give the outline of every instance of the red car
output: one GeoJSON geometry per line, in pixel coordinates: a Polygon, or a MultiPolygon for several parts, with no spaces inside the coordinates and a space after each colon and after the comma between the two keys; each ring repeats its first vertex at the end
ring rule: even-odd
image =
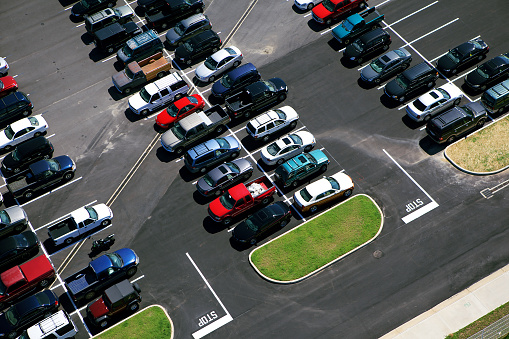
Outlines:
{"type": "Polygon", "coordinates": [[[362,10],[367,7],[366,2],[369,0],[325,0],[313,8],[312,13],[313,18],[317,23],[323,24],[330,25],[334,19],[342,15],[358,8],[362,10]]]}
{"type": "Polygon", "coordinates": [[[157,125],[163,128],[168,128],[172,124],[190,114],[198,110],[203,109],[205,104],[203,98],[197,94],[193,94],[192,96],[188,96],[180,99],[176,101],[170,106],[157,115],[156,120],[157,125]]]}
{"type": "Polygon", "coordinates": [[[17,82],[15,80],[12,76],[5,76],[0,78],[0,98],[5,96],[17,90],[18,88],[17,82]]]}
{"type": "Polygon", "coordinates": [[[0,311],[10,302],[19,297],[24,295],[38,287],[43,288],[47,286],[54,280],[55,274],[54,268],[48,258],[44,255],[41,255],[21,265],[12,268],[0,274],[0,311]]]}

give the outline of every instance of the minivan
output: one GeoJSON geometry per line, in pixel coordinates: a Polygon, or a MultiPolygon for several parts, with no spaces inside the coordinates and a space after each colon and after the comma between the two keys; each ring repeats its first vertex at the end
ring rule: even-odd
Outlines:
{"type": "Polygon", "coordinates": [[[223,75],[222,78],[215,82],[212,87],[211,92],[213,96],[220,98],[224,98],[235,93],[236,91],[241,89],[248,85],[260,80],[261,76],[255,66],[251,63],[247,63],[223,75]]]}
{"type": "Polygon", "coordinates": [[[53,156],[54,148],[50,141],[43,136],[39,136],[16,146],[16,148],[10,153],[5,156],[2,162],[1,167],[2,173],[6,176],[19,172],[27,168],[31,164],[42,159],[48,159],[53,156]]]}
{"type": "Polygon", "coordinates": [[[406,70],[400,74],[394,79],[387,83],[384,90],[387,96],[392,99],[401,102],[405,102],[406,98],[424,88],[432,88],[438,78],[439,74],[437,70],[433,66],[426,62],[422,62],[406,70]]]}
{"type": "Polygon", "coordinates": [[[117,59],[125,64],[127,64],[133,61],[139,61],[157,53],[162,52],[163,48],[163,44],[154,30],[149,30],[138,35],[128,40],[125,44],[117,53],[117,59]]]}
{"type": "Polygon", "coordinates": [[[77,334],[78,330],[72,321],[68,313],[63,310],[60,310],[24,331],[20,338],[23,339],[52,339],[69,338],[73,337],[77,334]]]}
{"type": "Polygon", "coordinates": [[[94,43],[96,47],[110,54],[123,45],[125,42],[138,34],[142,33],[142,29],[137,26],[134,22],[130,21],[122,25],[117,22],[103,28],[95,32],[94,43]]]}
{"type": "Polygon", "coordinates": [[[485,91],[481,97],[481,102],[486,109],[488,111],[493,114],[496,113],[501,113],[509,104],[509,80],[506,80],[492,87],[485,91]]]}
{"type": "Polygon", "coordinates": [[[23,116],[25,117],[31,114],[33,107],[33,105],[28,97],[25,93],[19,91],[10,94],[0,99],[0,123],[3,123],[11,119],[16,118],[23,116]]]}
{"type": "Polygon", "coordinates": [[[85,23],[85,27],[87,31],[91,34],[96,31],[116,22],[122,24],[127,22],[131,20],[134,14],[134,12],[130,6],[125,5],[112,9],[108,8],[98,12],[86,17],[85,23]]]}
{"type": "Polygon", "coordinates": [[[192,173],[200,172],[205,173],[209,167],[216,164],[224,161],[227,159],[235,159],[239,154],[241,146],[235,137],[231,136],[227,136],[222,138],[211,139],[188,150],[184,158],[186,168],[192,173]]]}
{"type": "Polygon", "coordinates": [[[178,47],[175,51],[175,58],[181,65],[185,64],[190,65],[196,60],[204,56],[207,56],[219,50],[222,42],[220,38],[217,33],[210,29],[202,32],[198,34],[186,41],[183,45],[178,47]]]}
{"type": "Polygon", "coordinates": [[[212,28],[210,21],[206,15],[201,13],[192,15],[185,19],[177,23],[174,27],[169,29],[166,34],[166,41],[170,47],[172,47],[183,44],[183,42],[196,35],[199,33],[212,28]]]}

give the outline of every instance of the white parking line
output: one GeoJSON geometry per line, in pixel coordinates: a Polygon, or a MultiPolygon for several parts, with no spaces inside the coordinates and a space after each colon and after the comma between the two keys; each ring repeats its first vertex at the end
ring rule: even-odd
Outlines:
{"type": "Polygon", "coordinates": [[[435,32],[459,20],[459,18],[457,18],[431,31],[420,37],[413,40],[414,41],[409,42],[402,46],[403,47],[410,45],[414,43],[435,32]]]}
{"type": "Polygon", "coordinates": [[[390,24],[388,24],[388,27],[392,27],[391,26],[396,24],[424,10],[439,2],[440,1],[436,1],[432,3],[410,14],[390,24]]]}
{"type": "MultiPolygon", "coordinates": [[[[70,216],[71,213],[69,213],[52,221],[36,229],[35,228],[35,232],[39,231],[39,230],[48,226],[51,224],[55,223],[66,218],[70,216]]],[[[98,201],[96,200],[93,201],[81,207],[91,206],[89,205],[91,205],[98,201]]],[[[79,208],[81,208],[80,206],[79,208]]]]}
{"type": "Polygon", "coordinates": [[[79,177],[65,184],[60,186],[53,190],[51,190],[44,194],[21,205],[19,203],[17,204],[23,207],[33,202],[38,200],[43,197],[48,195],[61,189],[73,183],[82,179],[82,177],[79,177]]]}
{"type": "Polygon", "coordinates": [[[111,224],[107,226],[99,229],[92,233],[88,236],[84,238],[78,239],[77,241],[63,247],[56,251],[51,253],[50,257],[72,246],[74,246],[78,244],[88,238],[109,228],[113,226],[113,224],[111,224]]]}

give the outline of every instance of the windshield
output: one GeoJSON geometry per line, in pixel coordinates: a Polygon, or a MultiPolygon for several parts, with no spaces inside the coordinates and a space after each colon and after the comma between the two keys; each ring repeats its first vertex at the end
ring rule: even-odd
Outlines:
{"type": "Polygon", "coordinates": [[[227,194],[222,195],[219,199],[221,203],[225,208],[229,210],[233,209],[234,205],[236,201],[232,198],[230,194],[226,193],[227,194]]]}
{"type": "Polygon", "coordinates": [[[364,44],[359,40],[352,42],[352,45],[356,50],[360,52],[364,50],[363,49],[364,44]]]}
{"type": "Polygon", "coordinates": [[[47,160],[47,161],[51,170],[55,172],[60,170],[60,164],[56,161],[52,159],[51,159],[47,160]]]}
{"type": "Polygon", "coordinates": [[[286,119],[286,114],[280,109],[275,109],[274,111],[276,112],[279,117],[280,118],[284,120],[286,119]]]}
{"type": "Polygon", "coordinates": [[[176,117],[179,111],[175,104],[172,104],[172,105],[168,107],[166,111],[167,111],[168,115],[170,115],[172,117],[176,117]]]}
{"type": "Polygon", "coordinates": [[[322,4],[329,12],[333,12],[334,10],[334,4],[329,0],[324,0],[322,3],[322,4]]]}
{"type": "Polygon", "coordinates": [[[132,80],[134,77],[134,72],[133,74],[129,67],[126,67],[125,69],[125,73],[128,78],[132,80]]]}
{"type": "Polygon", "coordinates": [[[380,73],[383,69],[384,64],[383,63],[380,59],[375,59],[370,65],[373,70],[378,73],[380,73]]]}
{"type": "Polygon", "coordinates": [[[222,138],[218,138],[216,139],[215,139],[218,143],[221,148],[225,149],[230,148],[230,145],[226,139],[222,138]]]}
{"type": "Polygon", "coordinates": [[[179,24],[178,22],[174,28],[174,31],[180,36],[182,36],[185,31],[185,28],[183,24],[181,23],[183,22],[179,22],[179,24]]]}
{"type": "Polygon", "coordinates": [[[185,135],[185,131],[178,122],[177,122],[173,128],[171,130],[174,135],[180,140],[182,140],[183,139],[185,135]]]}
{"type": "Polygon", "coordinates": [[[303,144],[302,139],[297,135],[295,134],[291,134],[287,136],[289,137],[289,138],[293,140],[294,143],[298,145],[302,145],[303,144]]]}
{"type": "Polygon", "coordinates": [[[114,253],[106,253],[105,255],[107,256],[115,267],[120,268],[123,266],[123,261],[121,257],[118,254],[114,253]]]}
{"type": "Polygon", "coordinates": [[[489,68],[484,64],[477,68],[477,72],[483,77],[485,78],[489,78],[491,72],[489,68]]]}
{"type": "Polygon", "coordinates": [[[188,42],[185,42],[183,45],[183,46],[188,52],[192,52],[194,49],[192,45],[188,42]]]}
{"type": "Polygon", "coordinates": [[[424,111],[426,108],[426,106],[418,99],[414,101],[414,104],[415,108],[419,110],[420,111],[424,111]]]}
{"type": "Polygon", "coordinates": [[[270,155],[274,156],[280,152],[281,150],[281,149],[277,144],[275,141],[274,143],[268,146],[267,147],[267,151],[270,155]]]}
{"type": "Polygon", "coordinates": [[[469,108],[465,106],[461,107],[460,107],[466,114],[468,116],[473,119],[474,117],[474,115],[470,108],[469,108]]]}
{"type": "Polygon", "coordinates": [[[6,287],[0,279],[0,295],[5,295],[6,289],[6,287]]]}
{"type": "Polygon", "coordinates": [[[206,174],[203,178],[206,184],[210,186],[211,187],[212,187],[214,183],[209,174],[206,174]]]}
{"type": "Polygon", "coordinates": [[[253,231],[257,232],[258,230],[258,226],[251,221],[251,218],[247,218],[245,222],[249,229],[251,229],[253,231]]]}
{"type": "Polygon", "coordinates": [[[6,211],[5,213],[5,210],[2,210],[1,212],[0,210],[0,217],[1,223],[5,225],[10,223],[10,219],[6,211]]]}
{"type": "Polygon", "coordinates": [[[436,89],[445,97],[443,98],[449,99],[451,98],[450,94],[448,92],[441,88],[436,89]]]}
{"type": "Polygon", "coordinates": [[[123,45],[125,46],[122,49],[123,53],[127,56],[129,57],[131,56],[133,52],[131,48],[127,45],[123,45]]]}
{"type": "Polygon", "coordinates": [[[214,59],[212,57],[208,57],[205,61],[204,63],[207,68],[211,70],[215,70],[217,68],[218,62],[214,59]]]}
{"type": "Polygon", "coordinates": [[[18,322],[19,321],[18,316],[16,312],[15,307],[11,307],[4,313],[6,318],[11,325],[15,326],[18,322]]]}
{"type": "Polygon", "coordinates": [[[333,189],[338,190],[339,188],[339,184],[335,179],[331,177],[327,177],[326,179],[328,180],[331,185],[331,186],[333,189]]]}
{"type": "Polygon", "coordinates": [[[10,140],[12,140],[14,135],[14,132],[11,126],[12,125],[10,125],[6,127],[4,131],[5,136],[10,140]]]}
{"type": "Polygon", "coordinates": [[[307,202],[309,202],[310,201],[312,197],[309,193],[307,189],[308,188],[305,188],[300,191],[300,193],[301,197],[307,202]]]}
{"type": "Polygon", "coordinates": [[[234,163],[231,162],[224,164],[229,167],[232,172],[236,173],[240,173],[240,168],[234,163]]]}
{"type": "Polygon", "coordinates": [[[275,86],[270,82],[268,81],[264,81],[265,84],[271,92],[275,92],[276,90],[275,86]]]}
{"type": "Polygon", "coordinates": [[[396,81],[400,87],[405,88],[409,85],[409,83],[408,79],[403,76],[398,76],[397,78],[396,76],[396,81]]]}
{"type": "Polygon", "coordinates": [[[98,215],[96,211],[91,207],[85,207],[85,208],[87,211],[91,219],[96,220],[98,220],[98,215]]]}
{"type": "Polygon", "coordinates": [[[221,83],[224,87],[229,88],[230,88],[232,84],[232,80],[230,76],[227,74],[221,78],[221,83]]]}
{"type": "Polygon", "coordinates": [[[19,154],[19,150],[17,147],[11,154],[12,157],[15,161],[19,161],[20,159],[19,154]]]}
{"type": "Polygon", "coordinates": [[[457,49],[452,49],[447,53],[447,57],[456,63],[458,63],[460,60],[461,56],[458,51],[457,49]]]}
{"type": "Polygon", "coordinates": [[[149,93],[147,92],[145,88],[143,88],[139,93],[141,97],[144,101],[148,103],[149,102],[151,97],[149,93]]]}
{"type": "Polygon", "coordinates": [[[341,24],[345,30],[349,31],[353,30],[354,26],[347,18],[346,20],[344,20],[342,24],[341,24]]]}
{"type": "Polygon", "coordinates": [[[90,5],[87,0],[81,0],[81,3],[84,8],[88,9],[90,6],[90,5]]]}

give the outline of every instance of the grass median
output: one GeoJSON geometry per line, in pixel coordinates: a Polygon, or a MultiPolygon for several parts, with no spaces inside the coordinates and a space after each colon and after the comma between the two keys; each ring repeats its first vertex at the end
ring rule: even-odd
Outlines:
{"type": "Polygon", "coordinates": [[[280,237],[254,250],[251,254],[251,260],[254,266],[264,275],[272,279],[282,281],[293,281],[309,274],[363,244],[377,235],[382,225],[382,217],[378,206],[368,197],[364,195],[358,195],[347,200],[341,204],[305,223],[280,237]]]}
{"type": "Polygon", "coordinates": [[[509,118],[504,118],[487,127],[448,147],[446,151],[448,158],[462,168],[469,171],[479,173],[487,173],[497,171],[509,166],[509,118]]]}

